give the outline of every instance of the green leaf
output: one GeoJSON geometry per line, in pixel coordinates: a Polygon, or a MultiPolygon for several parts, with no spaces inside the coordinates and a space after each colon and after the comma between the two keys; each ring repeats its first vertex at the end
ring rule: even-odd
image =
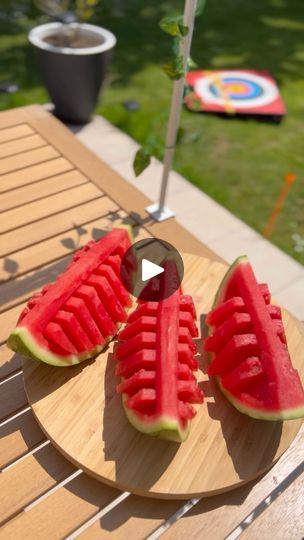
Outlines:
{"type": "Polygon", "coordinates": [[[202,109],[202,103],[200,99],[194,95],[193,96],[189,96],[188,100],[189,106],[190,106],[192,110],[199,111],[203,110],[202,109]]]}
{"type": "Polygon", "coordinates": [[[190,143],[194,143],[198,141],[200,137],[200,133],[197,131],[189,131],[182,127],[179,127],[177,133],[176,145],[180,145],[181,143],[185,144],[190,143]]]}
{"type": "Polygon", "coordinates": [[[160,20],[159,25],[162,30],[172,36],[182,38],[188,34],[189,30],[187,26],[183,24],[183,17],[181,16],[168,16],[160,20]]]}
{"type": "Polygon", "coordinates": [[[149,165],[151,160],[151,156],[149,152],[144,148],[142,147],[136,152],[133,163],[133,169],[136,176],[136,177],[140,175],[149,165]]]}
{"type": "Polygon", "coordinates": [[[186,134],[186,129],[181,126],[180,126],[177,131],[176,141],[176,145],[177,145],[181,144],[184,139],[184,138],[186,134]]]}
{"type": "Polygon", "coordinates": [[[193,92],[193,87],[186,82],[184,86],[183,95],[184,97],[188,95],[188,94],[193,92]]]}
{"type": "Polygon", "coordinates": [[[190,69],[194,69],[198,67],[197,63],[191,58],[191,56],[188,57],[187,68],[190,69]]]}
{"type": "Polygon", "coordinates": [[[144,144],[144,149],[151,155],[155,155],[160,158],[161,158],[162,154],[163,154],[164,142],[159,139],[155,134],[151,133],[150,133],[146,140],[144,144]]]}
{"type": "Polygon", "coordinates": [[[197,132],[189,132],[186,137],[186,142],[189,143],[193,143],[197,142],[200,138],[201,136],[200,132],[196,131],[197,132]]]}
{"type": "Polygon", "coordinates": [[[93,10],[91,9],[86,9],[81,11],[81,19],[83,20],[87,20],[91,18],[93,14],[93,10]]]}
{"type": "Polygon", "coordinates": [[[97,5],[99,1],[100,0],[76,0],[76,11],[78,16],[80,20],[86,20],[90,18],[91,18],[94,13],[94,9],[97,5]]]}
{"type": "Polygon", "coordinates": [[[203,12],[206,4],[206,0],[198,0],[197,3],[197,7],[195,13],[195,17],[202,15],[203,12]]]}
{"type": "Polygon", "coordinates": [[[163,69],[166,74],[173,80],[177,80],[184,76],[185,72],[184,73],[183,62],[183,56],[181,55],[177,55],[179,56],[174,57],[171,61],[164,65],[163,64],[163,69]]]}

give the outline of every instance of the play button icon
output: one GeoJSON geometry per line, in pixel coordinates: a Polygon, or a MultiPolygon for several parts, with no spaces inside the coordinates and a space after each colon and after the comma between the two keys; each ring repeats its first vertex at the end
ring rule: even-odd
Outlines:
{"type": "Polygon", "coordinates": [[[126,252],[122,259],[120,270],[121,279],[128,291],[134,296],[142,301],[159,301],[170,296],[180,287],[184,273],[184,269],[182,257],[176,249],[170,244],[164,240],[153,238],[148,238],[134,243],[126,252]]]}
{"type": "Polygon", "coordinates": [[[164,268],[146,259],[142,259],[142,276],[141,278],[143,282],[144,282],[160,274],[165,271],[164,268]]]}

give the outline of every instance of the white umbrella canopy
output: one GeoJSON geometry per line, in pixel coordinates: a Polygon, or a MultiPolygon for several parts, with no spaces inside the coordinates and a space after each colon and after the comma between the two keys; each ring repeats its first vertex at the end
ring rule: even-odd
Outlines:
{"type": "Polygon", "coordinates": [[[184,75],[174,82],[173,94],[171,101],[169,120],[167,129],[161,186],[159,198],[158,202],[146,207],[146,211],[157,221],[162,221],[170,217],[174,216],[174,212],[165,206],[166,197],[169,179],[169,175],[172,167],[172,163],[175,150],[177,134],[179,124],[181,107],[183,100],[183,96],[185,81],[185,75],[190,52],[195,18],[197,6],[197,0],[186,0],[184,10],[183,23],[188,29],[188,33],[180,42],[180,54],[183,59],[183,69],[184,75]]]}

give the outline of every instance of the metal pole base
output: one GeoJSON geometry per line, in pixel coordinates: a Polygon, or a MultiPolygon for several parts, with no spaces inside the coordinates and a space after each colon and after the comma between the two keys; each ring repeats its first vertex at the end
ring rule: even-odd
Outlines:
{"type": "Polygon", "coordinates": [[[174,212],[167,207],[164,207],[160,212],[159,208],[159,204],[158,203],[154,203],[145,208],[146,211],[152,216],[154,220],[160,222],[175,216],[174,212]]]}

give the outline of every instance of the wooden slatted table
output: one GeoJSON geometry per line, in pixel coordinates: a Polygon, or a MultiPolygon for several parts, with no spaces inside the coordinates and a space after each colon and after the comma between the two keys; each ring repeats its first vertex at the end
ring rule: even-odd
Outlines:
{"type": "Polygon", "coordinates": [[[66,265],[73,252],[92,238],[96,238],[126,217],[140,237],[155,236],[171,242],[180,250],[218,259],[216,255],[192,236],[173,219],[160,224],[152,222],[143,210],[149,200],[80,144],[68,130],[41,107],[33,106],[0,113],[0,300],[0,467],[2,471],[0,477],[0,538],[11,539],[77,538],[151,538],[206,538],[210,539],[235,538],[267,539],[274,533],[276,538],[299,539],[304,536],[303,469],[303,446],[304,434],[302,429],[290,448],[263,478],[229,493],[210,498],[189,501],[145,499],[104,485],[78,470],[53,448],[35,421],[24,392],[20,356],[12,353],[5,344],[8,333],[13,328],[17,316],[26,300],[46,282],[54,280],[66,265]]]}

